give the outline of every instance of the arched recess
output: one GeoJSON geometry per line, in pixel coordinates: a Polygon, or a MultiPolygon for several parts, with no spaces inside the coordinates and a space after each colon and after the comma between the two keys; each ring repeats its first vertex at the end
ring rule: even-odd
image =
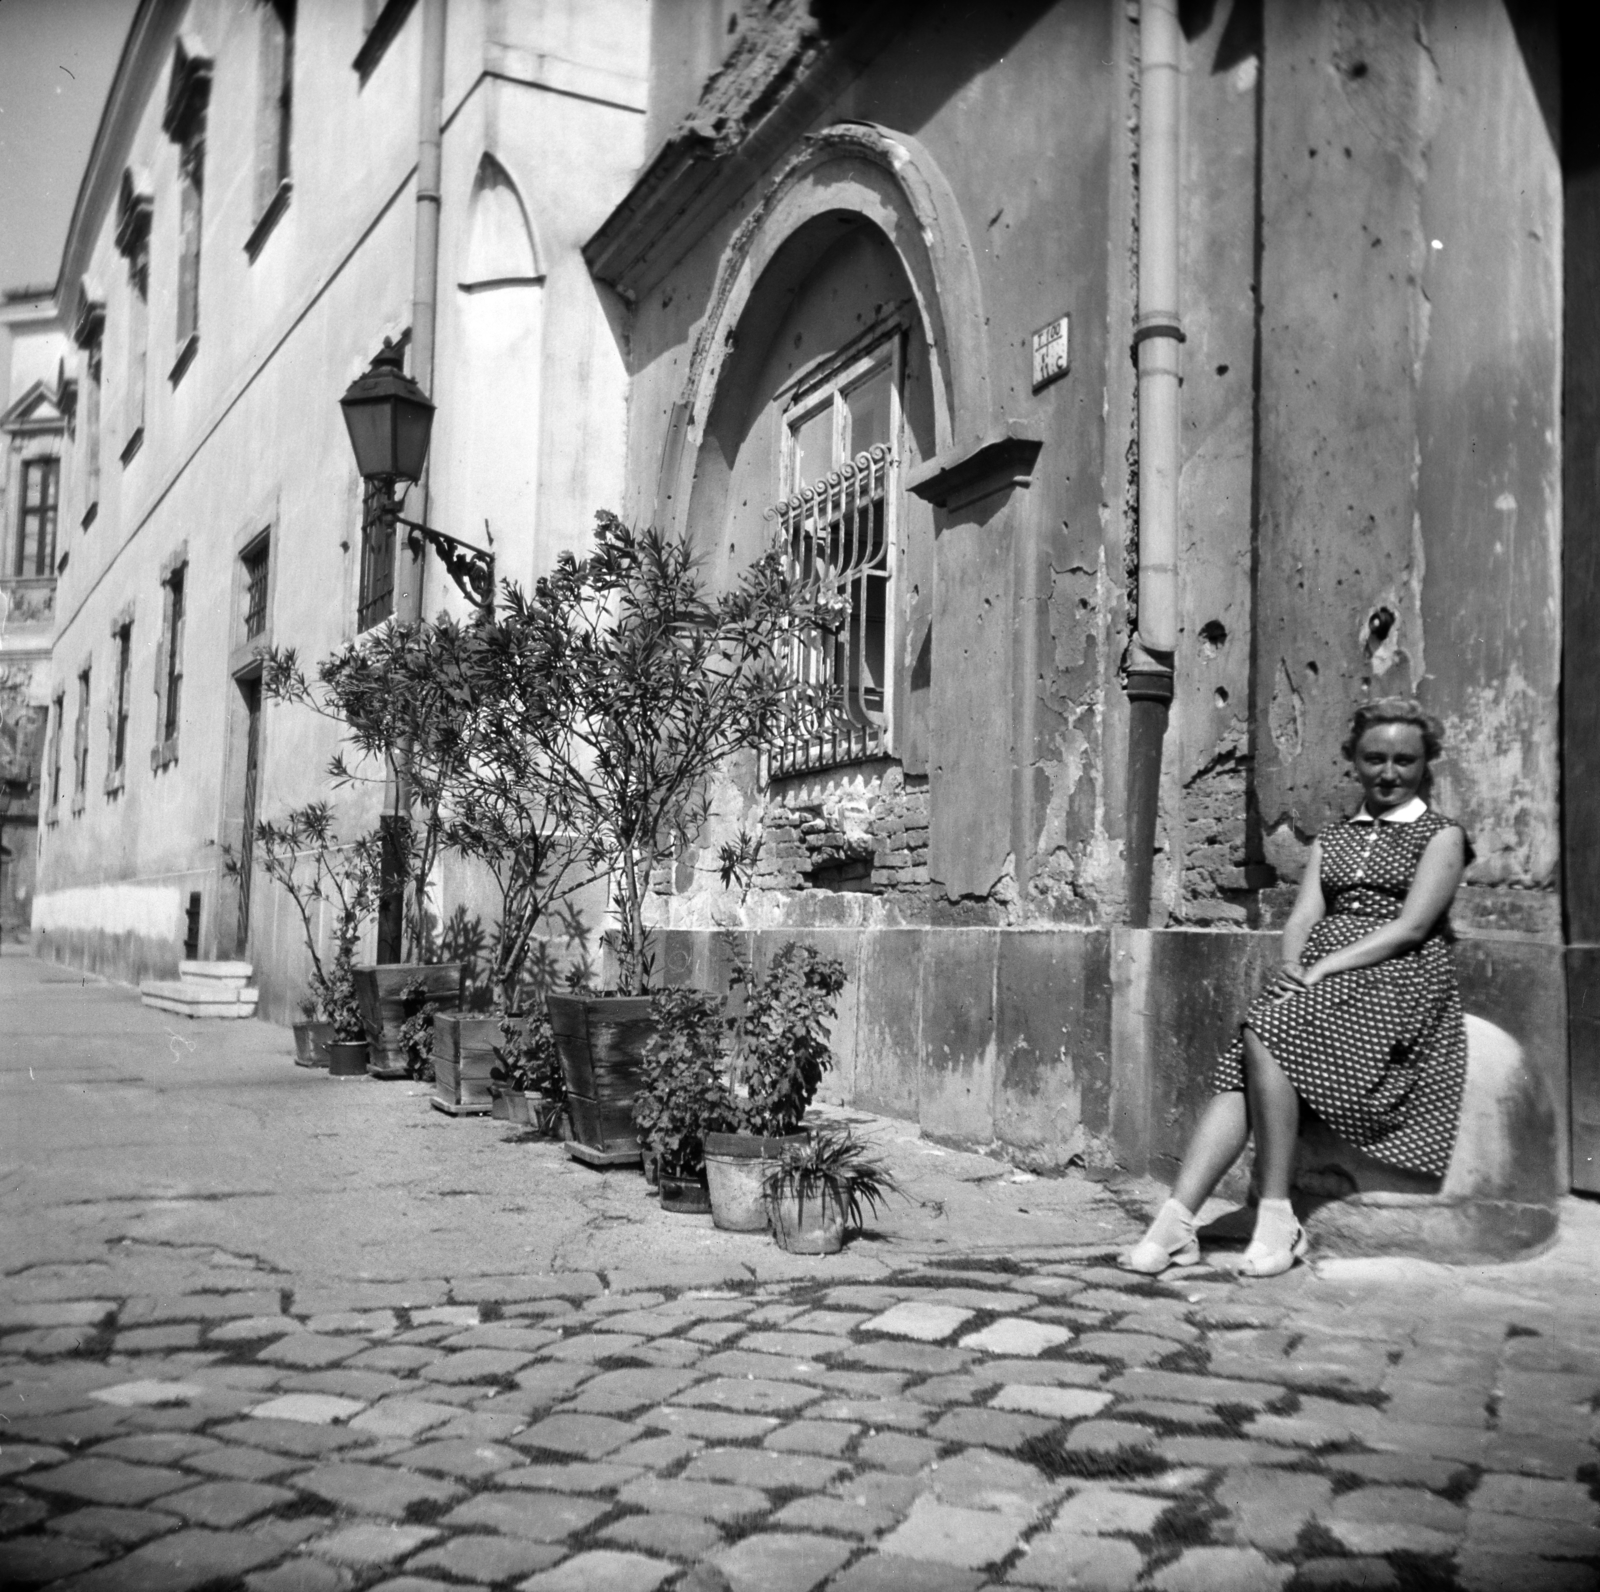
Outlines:
{"type": "Polygon", "coordinates": [[[976,258],[954,192],[929,154],[915,139],[869,123],[842,123],[807,138],[730,241],[693,351],[682,401],[677,407],[664,451],[657,500],[656,521],[682,531],[689,521],[692,500],[719,499],[726,483],[712,478],[726,467],[713,450],[702,458],[702,448],[729,359],[738,345],[741,322],[766,318],[799,282],[840,227],[868,225],[881,232],[898,257],[912,291],[931,365],[936,452],[941,455],[982,442],[993,428],[987,341],[976,258]]]}
{"type": "Polygon", "coordinates": [[[458,261],[456,315],[460,355],[449,363],[441,429],[451,487],[451,510],[467,539],[481,543],[486,533],[494,536],[498,573],[528,584],[534,572],[543,434],[544,272],[534,227],[515,180],[494,153],[481,154],[468,199],[458,261]]]}
{"type": "Polygon", "coordinates": [[[481,157],[469,200],[469,216],[464,253],[457,285],[471,293],[493,287],[541,281],[543,274],[533,231],[516,185],[496,156],[486,152],[481,157]]]}

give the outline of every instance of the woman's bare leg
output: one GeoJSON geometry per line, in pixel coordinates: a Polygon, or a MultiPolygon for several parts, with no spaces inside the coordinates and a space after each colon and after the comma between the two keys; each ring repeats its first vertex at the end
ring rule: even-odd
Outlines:
{"type": "Polygon", "coordinates": [[[1243,1034],[1249,1122],[1255,1134],[1257,1176],[1261,1199],[1286,1200],[1289,1195],[1299,1123],[1299,1096],[1291,1081],[1260,1038],[1248,1027],[1243,1034]]]}
{"type": "Polygon", "coordinates": [[[1190,1141],[1172,1191],[1172,1198],[1193,1214],[1197,1214],[1220,1180],[1242,1153],[1249,1137],[1250,1125],[1244,1091],[1229,1091],[1214,1096],[1205,1109],[1190,1141]]]}

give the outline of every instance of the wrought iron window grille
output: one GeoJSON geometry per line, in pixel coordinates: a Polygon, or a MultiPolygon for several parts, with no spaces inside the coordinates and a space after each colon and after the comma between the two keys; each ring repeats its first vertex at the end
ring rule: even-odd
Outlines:
{"type": "Polygon", "coordinates": [[[837,625],[811,627],[790,642],[787,661],[792,679],[791,710],[781,735],[764,750],[767,778],[852,763],[887,754],[889,747],[889,635],[894,457],[888,445],[878,444],[766,511],[793,579],[812,586],[838,616],[837,625]]]}

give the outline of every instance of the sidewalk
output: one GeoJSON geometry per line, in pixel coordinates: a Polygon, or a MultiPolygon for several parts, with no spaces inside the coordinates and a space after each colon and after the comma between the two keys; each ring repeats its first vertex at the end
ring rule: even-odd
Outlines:
{"type": "Polygon", "coordinates": [[[1470,1269],[1332,1260],[1251,1284],[1206,1265],[1147,1283],[1108,1265],[1139,1227],[1136,1191],[1031,1175],[923,1142],[909,1125],[846,1113],[880,1145],[907,1194],[841,1256],[811,1259],[656,1208],[637,1173],[594,1173],[507,1124],[433,1113],[420,1086],[331,1079],[293,1067],[288,1032],[259,1023],[188,1023],[143,1010],[131,991],[9,954],[0,959],[0,1588],[58,1585],[100,1592],[524,1587],[545,1592],[973,1592],[986,1587],[1590,1589],[1599,1586],[1600,1207],[1569,1200],[1558,1246],[1532,1262],[1470,1269]]]}

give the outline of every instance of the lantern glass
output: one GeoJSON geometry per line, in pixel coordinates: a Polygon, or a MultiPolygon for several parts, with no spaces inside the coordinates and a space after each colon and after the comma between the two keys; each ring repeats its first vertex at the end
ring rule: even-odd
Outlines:
{"type": "Polygon", "coordinates": [[[364,478],[415,481],[421,477],[428,450],[434,407],[420,388],[404,371],[399,352],[387,344],[367,371],[353,383],[340,401],[360,475],[364,478]]]}

